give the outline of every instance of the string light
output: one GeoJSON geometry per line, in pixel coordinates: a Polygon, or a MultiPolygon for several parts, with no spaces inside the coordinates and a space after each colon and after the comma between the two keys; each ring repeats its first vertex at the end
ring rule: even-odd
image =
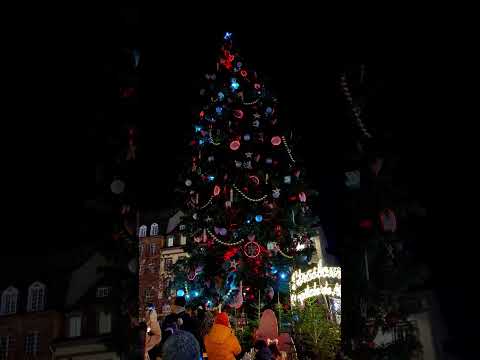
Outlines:
{"type": "Polygon", "coordinates": [[[267,195],[265,195],[260,198],[255,199],[250,197],[245,194],[234,184],[233,183],[233,188],[244,198],[252,202],[259,202],[265,200],[267,197],[267,195]]]}
{"type": "Polygon", "coordinates": [[[295,159],[293,158],[292,153],[286,141],[285,136],[280,137],[282,138],[282,142],[292,163],[295,163],[295,159]]]}
{"type": "Polygon", "coordinates": [[[292,274],[291,283],[292,290],[295,290],[304,284],[314,280],[324,279],[328,278],[340,280],[341,278],[341,267],[327,267],[323,266],[321,260],[317,265],[317,266],[303,273],[301,269],[297,270],[292,274]]]}
{"type": "Polygon", "coordinates": [[[208,233],[213,239],[215,241],[223,245],[228,246],[235,246],[240,244],[245,241],[242,239],[236,242],[232,243],[225,242],[216,237],[209,229],[206,229],[206,230],[208,233]]]}
{"type": "Polygon", "coordinates": [[[258,104],[259,99],[257,99],[251,102],[243,102],[243,105],[247,105],[247,106],[256,104],[257,102],[258,104]]]}
{"type": "Polygon", "coordinates": [[[353,115],[355,119],[357,124],[362,132],[366,137],[371,138],[372,136],[367,130],[364,125],[360,117],[360,112],[358,108],[354,106],[353,102],[353,98],[351,93],[349,89],[345,74],[342,74],[340,82],[342,87],[345,95],[352,108],[353,115]]]}
{"type": "Polygon", "coordinates": [[[280,247],[277,246],[277,249],[280,254],[286,258],[291,259],[293,259],[293,256],[290,256],[283,252],[280,248],[280,247]]]}
{"type": "Polygon", "coordinates": [[[216,141],[215,143],[213,139],[210,135],[209,139],[210,143],[211,143],[216,146],[220,145],[222,143],[220,142],[216,143],[216,141]]]}
{"type": "Polygon", "coordinates": [[[333,289],[327,281],[323,286],[318,283],[318,288],[316,281],[312,288],[308,285],[304,290],[297,294],[291,294],[291,303],[297,303],[304,304],[305,299],[321,295],[332,296],[341,298],[341,285],[338,283],[335,284],[333,289]]]}
{"type": "Polygon", "coordinates": [[[211,204],[213,197],[212,195],[209,200],[202,206],[197,209],[201,210],[205,208],[209,205],[211,204]]]}

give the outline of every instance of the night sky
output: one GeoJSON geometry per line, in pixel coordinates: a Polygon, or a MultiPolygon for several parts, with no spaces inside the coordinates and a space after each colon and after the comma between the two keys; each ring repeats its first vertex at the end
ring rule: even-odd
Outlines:
{"type": "MultiPolygon", "coordinates": [[[[322,222],[335,237],[335,223],[341,212],[337,199],[343,173],[345,149],[352,145],[352,131],[338,87],[338,74],[343,70],[358,69],[358,64],[365,64],[369,87],[366,126],[387,136],[382,141],[388,149],[402,158],[395,180],[408,185],[412,197],[418,199],[428,210],[427,193],[432,181],[430,162],[432,148],[425,143],[434,120],[427,105],[431,87],[430,76],[432,63],[423,56],[428,47],[421,37],[404,34],[390,35],[386,41],[380,31],[368,36],[362,31],[343,31],[341,24],[334,28],[310,25],[285,26],[281,21],[272,26],[252,26],[241,29],[219,26],[215,29],[180,21],[172,28],[150,14],[124,8],[118,13],[95,12],[83,18],[80,30],[66,40],[51,36],[41,36],[33,46],[21,46],[22,55],[15,58],[23,72],[13,73],[17,89],[26,90],[31,100],[20,99],[18,107],[29,121],[28,127],[21,121],[12,122],[7,133],[7,153],[16,155],[7,159],[9,169],[6,188],[12,197],[4,203],[11,215],[5,237],[22,240],[7,241],[1,254],[47,254],[98,242],[104,229],[104,214],[109,209],[101,209],[109,196],[111,150],[124,122],[131,120],[140,128],[137,168],[137,185],[140,204],[146,209],[161,209],[178,206],[171,195],[191,133],[192,112],[196,111],[199,78],[214,70],[218,40],[225,30],[233,31],[235,44],[249,65],[269,79],[267,83],[278,94],[284,119],[290,123],[301,143],[294,151],[303,159],[313,187],[321,191],[317,209],[322,222]],[[142,60],[138,81],[139,103],[120,107],[118,103],[118,87],[127,80],[128,59],[123,49],[140,48],[142,60]]],[[[437,282],[443,275],[440,260],[425,256],[438,273],[437,282]]],[[[424,254],[428,254],[433,239],[427,235],[421,248],[424,254]]],[[[448,253],[448,247],[439,248],[439,253],[448,253]]]]}

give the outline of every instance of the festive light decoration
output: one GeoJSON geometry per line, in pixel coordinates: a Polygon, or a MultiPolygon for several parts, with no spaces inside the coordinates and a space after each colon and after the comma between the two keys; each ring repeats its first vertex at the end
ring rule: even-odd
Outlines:
{"type": "Polygon", "coordinates": [[[223,108],[219,106],[217,107],[216,108],[216,113],[220,114],[221,112],[222,114],[223,108]]]}
{"type": "Polygon", "coordinates": [[[194,293],[192,293],[194,297],[198,297],[200,295],[198,291],[196,290],[194,291],[192,292],[194,293]]]}
{"type": "Polygon", "coordinates": [[[277,244],[277,249],[280,254],[284,257],[289,259],[293,259],[293,256],[290,256],[282,251],[280,247],[277,244]]]}
{"type": "Polygon", "coordinates": [[[248,74],[246,70],[241,70],[240,73],[242,77],[246,77],[248,74]]]}
{"type": "Polygon", "coordinates": [[[215,176],[211,175],[209,176],[208,177],[209,182],[210,181],[214,181],[215,180],[215,176]]]}
{"type": "Polygon", "coordinates": [[[245,194],[244,194],[234,183],[232,187],[243,197],[243,198],[248,200],[252,202],[259,202],[265,200],[267,197],[267,195],[265,195],[259,198],[255,199],[250,197],[245,194]]]}
{"type": "Polygon", "coordinates": [[[272,190],[272,197],[276,199],[280,197],[280,189],[276,188],[272,190]]]}
{"type": "Polygon", "coordinates": [[[285,272],[281,272],[283,273],[280,273],[280,277],[283,281],[284,280],[287,278],[287,274],[285,272]]]}
{"type": "Polygon", "coordinates": [[[224,101],[223,100],[225,96],[223,93],[224,92],[218,92],[217,96],[220,101],[224,101]]]}
{"type": "Polygon", "coordinates": [[[240,86],[240,85],[234,77],[231,81],[231,85],[230,86],[233,91],[237,90],[240,86]]]}
{"type": "Polygon", "coordinates": [[[261,85],[259,83],[255,83],[254,86],[254,87],[256,90],[260,90],[261,89],[261,85]]]}
{"type": "Polygon", "coordinates": [[[205,204],[198,208],[198,209],[202,210],[208,206],[212,203],[213,197],[210,197],[210,198],[205,204]]]}
{"type": "Polygon", "coordinates": [[[213,194],[215,195],[213,196],[218,196],[220,194],[221,190],[221,188],[217,185],[215,185],[213,194]]]}
{"type": "Polygon", "coordinates": [[[301,202],[306,202],[306,194],[304,192],[300,192],[302,193],[299,193],[298,197],[301,202]]]}
{"type": "Polygon", "coordinates": [[[344,93],[346,97],[348,102],[352,108],[353,115],[356,123],[357,125],[360,129],[365,137],[369,138],[373,137],[372,136],[367,130],[361,119],[360,114],[360,110],[358,107],[354,106],[353,99],[352,95],[348,86],[348,85],[345,74],[343,74],[340,79],[340,83],[342,87],[344,93]]]}
{"type": "Polygon", "coordinates": [[[244,140],[247,141],[249,141],[251,138],[249,134],[245,134],[244,136],[244,140]]]}
{"type": "Polygon", "coordinates": [[[266,158],[265,162],[268,164],[272,164],[272,159],[270,158],[266,158]]]}
{"type": "Polygon", "coordinates": [[[202,127],[197,125],[195,127],[195,132],[200,132],[202,129],[202,127]]]}
{"type": "Polygon", "coordinates": [[[327,278],[341,280],[341,267],[327,267],[323,266],[321,259],[318,264],[313,268],[303,273],[301,269],[294,271],[291,278],[291,289],[294,291],[303,285],[310,282],[314,280],[319,280],[327,278]]]}
{"type": "Polygon", "coordinates": [[[280,137],[279,136],[275,136],[271,138],[271,141],[272,145],[276,146],[280,145],[282,141],[280,137]]]}
{"type": "Polygon", "coordinates": [[[182,289],[178,289],[176,293],[177,296],[179,297],[183,297],[185,295],[185,291],[182,289]]]}
{"type": "Polygon", "coordinates": [[[255,99],[254,101],[250,102],[243,102],[243,105],[247,105],[248,106],[253,105],[257,103],[258,103],[259,99],[255,99]]]}
{"type": "Polygon", "coordinates": [[[244,115],[244,114],[242,110],[234,110],[233,112],[233,116],[238,119],[242,119],[244,115]]]}
{"type": "Polygon", "coordinates": [[[309,298],[322,295],[338,297],[341,297],[341,285],[337,282],[333,287],[326,281],[324,285],[320,285],[320,283],[314,282],[313,287],[307,286],[305,289],[297,294],[291,294],[291,303],[298,303],[303,304],[306,299],[309,298]]]}
{"type": "Polygon", "coordinates": [[[244,239],[238,240],[240,241],[230,243],[226,242],[225,242],[221,240],[214,234],[208,229],[207,230],[208,234],[212,237],[214,241],[226,246],[236,246],[244,242],[245,241],[244,239]]]}
{"type": "Polygon", "coordinates": [[[258,243],[253,240],[251,240],[245,244],[244,247],[244,252],[247,257],[251,258],[255,258],[260,254],[261,250],[261,249],[258,243]]]}
{"type": "MultiPolygon", "coordinates": [[[[293,163],[295,163],[295,159],[293,158],[292,153],[286,141],[285,136],[282,136],[282,142],[286,150],[290,160],[293,163]]],[[[297,175],[296,175],[297,177],[299,176],[297,175]]]]}
{"type": "Polygon", "coordinates": [[[250,176],[249,177],[249,178],[254,184],[259,185],[260,181],[258,177],[254,175],[250,176]]]}
{"type": "Polygon", "coordinates": [[[230,149],[234,151],[238,150],[240,147],[240,142],[237,140],[235,140],[230,143],[230,149]]]}
{"type": "Polygon", "coordinates": [[[271,114],[273,110],[271,107],[267,107],[266,109],[266,113],[269,114],[271,114]]]}
{"type": "Polygon", "coordinates": [[[291,176],[285,176],[284,179],[284,183],[286,184],[290,184],[291,182],[291,176]]]}
{"type": "Polygon", "coordinates": [[[224,36],[224,39],[227,40],[231,38],[232,34],[231,32],[226,32],[224,36]]]}
{"type": "Polygon", "coordinates": [[[255,218],[256,222],[262,222],[263,218],[263,216],[261,215],[256,215],[255,218]]]}

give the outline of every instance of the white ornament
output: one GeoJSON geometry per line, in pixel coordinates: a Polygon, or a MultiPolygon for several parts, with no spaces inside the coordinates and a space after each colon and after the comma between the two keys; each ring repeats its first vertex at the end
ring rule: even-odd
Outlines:
{"type": "Polygon", "coordinates": [[[242,162],[240,161],[235,161],[235,164],[237,168],[240,168],[242,166],[242,162]]]}
{"type": "Polygon", "coordinates": [[[245,154],[247,158],[251,158],[253,154],[252,152],[249,152],[245,153],[245,154]]]}
{"type": "Polygon", "coordinates": [[[291,176],[285,176],[284,179],[284,183],[289,184],[291,183],[291,176]]]}
{"type": "Polygon", "coordinates": [[[254,115],[253,113],[253,117],[256,119],[259,119],[260,118],[260,114],[259,113],[255,113],[254,115]]]}
{"type": "Polygon", "coordinates": [[[194,220],[197,220],[198,216],[197,213],[194,213],[192,217],[193,217],[194,220]]]}
{"type": "Polygon", "coordinates": [[[209,156],[208,159],[209,162],[213,162],[214,160],[214,156],[209,156]]]}
{"type": "Polygon", "coordinates": [[[189,187],[190,186],[192,185],[192,181],[189,179],[188,178],[185,182],[185,185],[189,187]]]}
{"type": "Polygon", "coordinates": [[[256,121],[253,121],[252,125],[255,127],[259,127],[260,123],[258,120],[254,120],[256,121]]]}
{"type": "Polygon", "coordinates": [[[279,198],[280,196],[280,189],[276,188],[274,189],[273,190],[273,195],[272,193],[273,198],[279,198]]]}

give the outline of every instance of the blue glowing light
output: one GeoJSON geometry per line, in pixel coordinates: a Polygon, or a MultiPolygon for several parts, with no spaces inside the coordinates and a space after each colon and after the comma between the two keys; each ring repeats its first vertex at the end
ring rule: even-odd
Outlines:
{"type": "Polygon", "coordinates": [[[284,280],[287,278],[287,274],[285,272],[281,272],[283,273],[280,273],[280,277],[283,281],[284,280]]]}
{"type": "Polygon", "coordinates": [[[194,292],[193,290],[193,296],[195,297],[199,296],[199,292],[195,290],[194,292]]]}
{"type": "Polygon", "coordinates": [[[240,85],[237,81],[237,80],[233,78],[231,81],[231,85],[230,85],[232,89],[233,90],[237,90],[240,86],[240,85]]]}
{"type": "Polygon", "coordinates": [[[183,297],[185,295],[185,291],[182,289],[178,289],[176,293],[178,297],[183,297]]]}
{"type": "Polygon", "coordinates": [[[188,294],[184,297],[187,299],[191,298],[190,297],[190,295],[188,294]]]}
{"type": "Polygon", "coordinates": [[[200,139],[199,142],[200,145],[203,145],[204,144],[204,140],[202,139],[200,139]]]}
{"type": "Polygon", "coordinates": [[[195,125],[195,132],[200,132],[202,129],[202,127],[197,125],[196,127],[195,125]]]}
{"type": "Polygon", "coordinates": [[[231,38],[232,34],[231,32],[226,32],[224,36],[225,41],[226,40],[231,38]]]}
{"type": "Polygon", "coordinates": [[[272,111],[273,111],[271,107],[267,107],[266,110],[267,113],[272,113],[272,111]]]}
{"type": "Polygon", "coordinates": [[[213,181],[215,178],[215,176],[211,175],[207,177],[209,178],[208,179],[211,181],[213,181]]]}
{"type": "Polygon", "coordinates": [[[224,94],[222,92],[218,92],[217,97],[218,95],[219,100],[223,100],[224,98],[224,94]]]}
{"type": "Polygon", "coordinates": [[[256,214],[255,219],[257,222],[261,222],[263,220],[263,216],[261,215],[257,215],[256,214]]]}
{"type": "Polygon", "coordinates": [[[248,218],[246,221],[247,224],[250,224],[251,222],[250,218],[249,220],[248,218]]]}
{"type": "Polygon", "coordinates": [[[279,271],[275,268],[277,267],[272,266],[271,269],[271,273],[273,274],[275,274],[279,271]]]}
{"type": "Polygon", "coordinates": [[[211,306],[212,305],[212,301],[210,300],[208,300],[207,303],[208,306],[211,306]]]}
{"type": "Polygon", "coordinates": [[[223,108],[219,106],[217,107],[216,108],[216,112],[219,114],[222,112],[223,108]]]}

